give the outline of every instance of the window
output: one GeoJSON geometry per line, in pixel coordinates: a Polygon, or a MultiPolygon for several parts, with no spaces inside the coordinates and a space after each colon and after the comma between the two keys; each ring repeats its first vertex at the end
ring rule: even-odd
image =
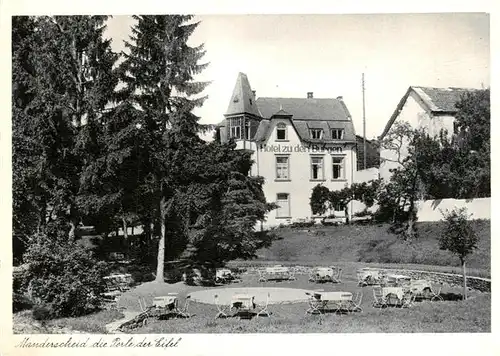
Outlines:
{"type": "Polygon", "coordinates": [[[310,138],[313,139],[322,139],[323,137],[323,130],[321,129],[310,129],[310,138]]]}
{"type": "Polygon", "coordinates": [[[341,153],[343,152],[343,148],[341,147],[333,147],[329,150],[333,153],[341,153]]]}
{"type": "Polygon", "coordinates": [[[332,129],[331,131],[331,135],[333,140],[342,140],[344,137],[344,130],[342,129],[332,129]]]}
{"type": "Polygon", "coordinates": [[[278,123],[277,126],[277,133],[276,140],[286,140],[287,138],[287,129],[286,124],[282,123],[278,123]]]}
{"type": "Polygon", "coordinates": [[[324,179],[323,158],[324,157],[311,157],[311,179],[314,180],[322,180],[324,179]]]}
{"type": "Polygon", "coordinates": [[[285,180],[289,179],[289,157],[287,156],[276,156],[276,179],[281,180],[285,180]]]}
{"type": "Polygon", "coordinates": [[[245,134],[244,138],[246,139],[250,139],[251,137],[251,123],[248,119],[245,123],[245,134]]]}
{"type": "Polygon", "coordinates": [[[277,208],[276,215],[277,218],[287,218],[291,216],[290,211],[290,195],[287,193],[278,193],[277,195],[277,199],[276,203],[279,207],[277,208]]]}
{"type": "Polygon", "coordinates": [[[242,138],[242,118],[233,118],[229,119],[229,138],[240,139],[242,138]]]}
{"type": "Polygon", "coordinates": [[[336,202],[333,207],[333,210],[338,212],[340,211],[344,211],[344,207],[340,202],[336,202]]]}
{"type": "Polygon", "coordinates": [[[332,178],[335,179],[344,179],[344,161],[343,157],[332,157],[333,164],[332,165],[333,169],[333,173],[332,178]]]}
{"type": "Polygon", "coordinates": [[[459,132],[459,126],[458,122],[454,121],[456,122],[453,122],[453,132],[454,134],[458,134],[459,132]]]}

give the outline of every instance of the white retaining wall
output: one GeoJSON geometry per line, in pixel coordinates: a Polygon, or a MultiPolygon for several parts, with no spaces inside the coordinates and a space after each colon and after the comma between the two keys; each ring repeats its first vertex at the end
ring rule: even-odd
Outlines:
{"type": "Polygon", "coordinates": [[[475,199],[467,200],[451,199],[431,200],[423,201],[418,203],[418,221],[438,221],[443,219],[443,215],[442,212],[447,212],[445,211],[463,207],[467,208],[468,214],[471,214],[471,219],[491,219],[491,198],[477,198],[475,199]]]}

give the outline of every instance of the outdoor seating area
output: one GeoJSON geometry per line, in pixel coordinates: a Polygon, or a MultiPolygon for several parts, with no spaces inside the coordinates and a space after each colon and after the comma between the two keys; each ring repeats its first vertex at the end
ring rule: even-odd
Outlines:
{"type": "MultiPolygon", "coordinates": [[[[332,266],[320,266],[304,270],[301,266],[295,268],[280,266],[255,269],[255,273],[242,273],[239,286],[221,284],[215,287],[188,287],[179,293],[172,293],[155,289],[153,293],[136,298],[136,305],[140,307],[136,316],[122,325],[120,330],[148,330],[146,326],[152,324],[156,328],[161,327],[159,323],[168,322],[171,327],[183,325],[192,325],[191,318],[200,319],[202,323],[219,323],[226,326],[225,319],[238,320],[256,320],[268,318],[275,320],[287,320],[291,316],[297,320],[299,316],[313,319],[319,316],[318,323],[329,322],[324,318],[355,318],[360,313],[369,314],[371,318],[387,314],[386,309],[413,309],[423,300],[433,301],[444,300],[440,295],[441,288],[433,288],[433,283],[423,279],[414,279],[402,274],[385,273],[375,269],[347,270],[345,280],[326,284],[320,289],[311,288],[311,282],[335,281],[343,270],[332,266]],[[266,282],[275,278],[279,280],[288,280],[291,275],[294,279],[282,287],[273,287],[262,283],[264,273],[266,282]],[[369,287],[369,294],[364,289],[367,285],[360,285],[360,281],[368,280],[359,276],[361,270],[379,283],[369,287]]],[[[219,269],[216,274],[220,278],[228,278],[231,269],[219,269]]],[[[112,280],[121,280],[115,276],[112,280]]],[[[235,323],[228,322],[227,327],[235,323]]]]}
{"type": "Polygon", "coordinates": [[[113,274],[108,276],[103,277],[106,286],[106,290],[103,294],[105,301],[112,307],[119,307],[119,300],[121,295],[125,292],[129,290],[131,285],[133,282],[131,274],[113,274]]]}
{"type": "Polygon", "coordinates": [[[215,283],[218,284],[227,284],[239,282],[241,281],[230,269],[224,268],[218,268],[220,269],[216,269],[215,283]]]}
{"type": "Polygon", "coordinates": [[[383,277],[383,273],[379,270],[374,269],[370,268],[362,268],[357,271],[358,286],[362,286],[360,287],[379,284],[382,282],[383,277]]]}
{"type": "Polygon", "coordinates": [[[322,283],[330,282],[335,283],[341,283],[342,269],[334,266],[328,267],[316,267],[312,269],[309,278],[309,282],[322,283]]]}
{"type": "Polygon", "coordinates": [[[382,308],[390,306],[399,307],[411,307],[416,300],[444,301],[441,294],[442,283],[438,289],[433,288],[431,281],[421,279],[417,280],[405,275],[395,274],[386,274],[372,270],[364,270],[362,274],[358,269],[358,285],[362,286],[369,285],[368,282],[373,283],[373,306],[377,308],[382,308]]]}
{"type": "Polygon", "coordinates": [[[219,297],[216,293],[214,296],[214,301],[218,311],[215,318],[239,317],[242,318],[250,319],[255,316],[270,316],[268,309],[270,298],[270,293],[268,293],[264,304],[257,304],[255,300],[255,296],[247,293],[243,294],[237,293],[232,295],[230,302],[224,304],[219,301],[219,297]]]}
{"type": "Polygon", "coordinates": [[[276,265],[272,267],[268,267],[259,270],[259,282],[263,282],[274,281],[276,282],[281,281],[291,281],[295,280],[295,272],[293,268],[281,266],[282,265],[276,265]]]}
{"type": "Polygon", "coordinates": [[[360,306],[362,298],[362,294],[359,292],[353,300],[353,293],[349,292],[327,292],[320,290],[306,293],[309,297],[309,307],[306,311],[306,314],[323,314],[327,312],[334,312],[339,313],[346,312],[363,311],[360,306]]]}

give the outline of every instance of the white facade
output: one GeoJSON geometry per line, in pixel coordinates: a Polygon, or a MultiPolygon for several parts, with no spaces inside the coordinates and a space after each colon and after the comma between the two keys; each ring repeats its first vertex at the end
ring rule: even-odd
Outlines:
{"type": "MultiPolygon", "coordinates": [[[[446,130],[449,138],[453,134],[455,117],[451,115],[447,114],[433,112],[429,110],[427,105],[419,94],[419,90],[410,90],[402,106],[397,109],[397,114],[390,121],[407,122],[415,129],[425,129],[431,137],[436,137],[440,134],[441,130],[446,130]]],[[[398,167],[401,165],[395,161],[399,161],[408,156],[408,141],[403,146],[399,153],[399,158],[398,151],[381,148],[380,153],[380,177],[388,181],[391,176],[390,170],[398,167]]]]}
{"type": "MultiPolygon", "coordinates": [[[[270,134],[267,141],[259,143],[241,140],[237,142],[237,148],[244,148],[252,150],[254,163],[251,174],[264,177],[265,181],[263,189],[267,201],[277,203],[281,208],[270,212],[265,223],[266,226],[275,226],[281,224],[285,224],[302,219],[314,218],[310,206],[310,197],[313,189],[317,184],[322,184],[331,190],[339,190],[351,185],[354,179],[356,166],[356,152],[354,144],[329,144],[322,147],[316,147],[301,140],[290,121],[286,119],[272,119],[270,126],[270,134]],[[286,125],[287,140],[277,140],[277,124],[286,125]]],[[[343,209],[336,209],[336,215],[344,215],[343,209]]]]}
{"type": "MultiPolygon", "coordinates": [[[[290,223],[299,220],[314,218],[310,206],[310,197],[315,186],[321,184],[331,190],[339,190],[351,185],[355,177],[356,163],[356,137],[350,114],[342,98],[314,98],[313,93],[309,92],[302,98],[281,98],[257,97],[244,73],[239,73],[230,101],[222,122],[218,124],[219,136],[223,143],[232,138],[236,143],[238,149],[251,150],[254,163],[250,173],[264,178],[263,190],[267,201],[276,203],[279,207],[269,213],[263,226],[273,226],[290,223]]],[[[335,215],[344,215],[343,207],[336,207],[335,215]]]]}

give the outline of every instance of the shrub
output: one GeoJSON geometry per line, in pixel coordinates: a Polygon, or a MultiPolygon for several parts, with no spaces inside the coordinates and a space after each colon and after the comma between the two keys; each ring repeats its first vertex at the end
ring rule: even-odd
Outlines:
{"type": "Polygon", "coordinates": [[[26,294],[26,269],[22,267],[18,267],[16,271],[16,268],[13,273],[13,300],[12,304],[13,308],[13,312],[16,312],[31,308],[32,304],[30,300],[26,294]]]}
{"type": "Polygon", "coordinates": [[[27,290],[30,298],[36,306],[41,306],[48,311],[50,318],[69,316],[73,317],[83,315],[98,309],[102,302],[101,294],[105,287],[103,278],[106,273],[103,262],[98,262],[87,248],[75,243],[71,243],[57,238],[52,239],[45,235],[39,235],[34,238],[25,255],[25,260],[28,265],[26,276],[28,283],[27,290]]]}

